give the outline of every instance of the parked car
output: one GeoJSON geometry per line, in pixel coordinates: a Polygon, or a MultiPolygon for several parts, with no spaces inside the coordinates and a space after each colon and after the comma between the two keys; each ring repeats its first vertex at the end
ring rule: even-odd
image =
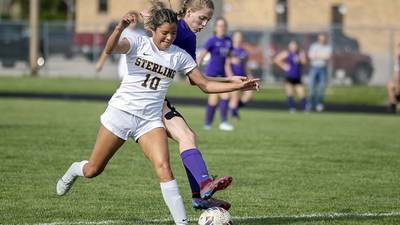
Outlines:
{"type": "Polygon", "coordinates": [[[74,41],[74,27],[65,24],[64,22],[60,24],[50,24],[41,27],[40,32],[45,45],[44,47],[47,55],[54,55],[56,54],[61,55],[68,59],[72,58],[75,54],[74,41]]]}
{"type": "MultiPolygon", "coordinates": [[[[365,54],[360,52],[358,41],[339,32],[329,35],[329,41],[333,48],[333,52],[331,60],[332,74],[333,77],[342,76],[350,78],[353,84],[367,84],[372,77],[374,69],[371,57],[365,54]]],[[[260,31],[243,31],[246,42],[243,46],[249,51],[249,62],[253,62],[256,67],[254,70],[263,73],[266,68],[265,61],[271,62],[271,59],[279,52],[287,48],[287,44],[292,40],[296,40],[304,51],[308,51],[309,47],[317,40],[318,32],[296,32],[276,31],[269,33],[264,33],[260,31]],[[263,49],[261,45],[262,38],[266,38],[268,45],[268,49],[263,49]]],[[[284,71],[274,64],[271,64],[271,72],[275,80],[283,81],[284,77],[284,71]]],[[[308,68],[306,67],[304,71],[306,73],[308,68]]]]}
{"type": "MultiPolygon", "coordinates": [[[[28,33],[25,28],[24,24],[20,23],[0,23],[0,60],[3,67],[14,67],[16,63],[21,61],[29,64],[29,37],[28,33]]],[[[43,46],[43,39],[40,39],[39,44],[39,50],[38,65],[41,66],[44,64],[45,58],[45,54],[43,46]]]]}
{"type": "MultiPolygon", "coordinates": [[[[332,66],[332,77],[343,76],[351,79],[353,84],[366,84],[371,80],[373,72],[373,66],[371,57],[365,54],[360,52],[358,41],[345,35],[340,32],[330,34],[329,41],[332,47],[331,68],[332,66]]],[[[307,52],[312,43],[317,42],[318,33],[316,32],[297,33],[291,32],[275,32],[271,34],[270,41],[270,50],[272,56],[282,50],[287,48],[287,44],[292,40],[296,40],[300,44],[301,48],[307,52]]],[[[275,77],[283,77],[283,71],[275,65],[272,65],[272,71],[275,77]]]]}
{"type": "MultiPolygon", "coordinates": [[[[113,31],[115,27],[118,23],[116,22],[111,22],[107,28],[106,32],[102,33],[103,32],[76,32],[74,35],[74,45],[76,49],[75,51],[82,54],[90,61],[94,61],[98,59],[106,43],[109,36],[113,31]]],[[[116,61],[116,56],[112,54],[109,58],[114,61],[116,61]]]]}

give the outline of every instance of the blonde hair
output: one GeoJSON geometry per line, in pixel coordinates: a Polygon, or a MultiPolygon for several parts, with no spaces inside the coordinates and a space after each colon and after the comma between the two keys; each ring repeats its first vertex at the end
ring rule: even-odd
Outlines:
{"type": "Polygon", "coordinates": [[[213,9],[214,11],[214,4],[212,0],[182,0],[182,6],[181,10],[177,13],[179,17],[183,18],[186,14],[188,9],[192,9],[192,10],[196,11],[200,10],[204,8],[213,9]]]}

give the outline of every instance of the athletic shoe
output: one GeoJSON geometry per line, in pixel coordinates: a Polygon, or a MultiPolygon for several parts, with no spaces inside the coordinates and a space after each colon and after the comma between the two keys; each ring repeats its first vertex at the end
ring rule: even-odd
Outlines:
{"type": "Polygon", "coordinates": [[[77,178],[77,176],[72,175],[68,174],[67,175],[68,171],[67,172],[63,177],[59,179],[57,183],[56,188],[57,195],[61,196],[66,194],[72,186],[75,181],[77,178]]]}
{"type": "Polygon", "coordinates": [[[204,125],[203,129],[206,130],[211,130],[211,125],[204,125]]]}
{"type": "Polygon", "coordinates": [[[212,198],[208,199],[196,198],[192,198],[192,206],[194,209],[198,209],[203,210],[213,207],[220,207],[226,209],[224,210],[229,210],[229,209],[231,206],[231,204],[225,201],[217,199],[212,198]]]}
{"type": "Polygon", "coordinates": [[[201,198],[206,199],[208,199],[212,197],[212,196],[216,191],[223,190],[228,187],[231,183],[233,179],[231,176],[224,176],[224,177],[213,179],[209,179],[201,183],[200,188],[200,194],[201,198]]]}
{"type": "Polygon", "coordinates": [[[226,122],[222,122],[221,124],[220,122],[219,128],[220,130],[227,131],[233,131],[234,129],[234,127],[228,123],[226,122]]]}

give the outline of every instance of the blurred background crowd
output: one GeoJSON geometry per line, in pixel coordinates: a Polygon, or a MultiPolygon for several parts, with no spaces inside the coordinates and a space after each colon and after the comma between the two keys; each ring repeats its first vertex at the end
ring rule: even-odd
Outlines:
{"type": "MultiPolygon", "coordinates": [[[[326,34],[328,46],[332,46],[328,66],[329,85],[373,85],[384,86],[391,81],[398,65],[396,45],[400,42],[400,0],[249,0],[245,1],[235,0],[214,0],[216,8],[212,23],[221,15],[229,22],[229,32],[241,30],[244,40],[242,46],[249,53],[248,65],[253,76],[261,78],[266,84],[281,84],[285,82],[285,70],[273,61],[276,56],[287,48],[290,41],[295,41],[300,49],[307,54],[312,43],[316,42],[320,33],[326,34]]],[[[66,76],[71,77],[117,79],[118,55],[109,59],[100,73],[96,73],[94,66],[100,55],[108,36],[114,27],[117,19],[129,10],[143,10],[149,6],[149,0],[39,0],[39,29],[38,33],[39,55],[37,62],[40,69],[38,75],[55,77],[66,76]]],[[[29,73],[29,0],[0,0],[0,75],[8,75],[18,76],[29,73]]],[[[208,26],[198,35],[198,50],[213,33],[213,26],[208,26]]],[[[303,67],[303,83],[308,82],[309,63],[303,67]]],[[[176,9],[180,9],[181,0],[165,1],[176,9]]]]}

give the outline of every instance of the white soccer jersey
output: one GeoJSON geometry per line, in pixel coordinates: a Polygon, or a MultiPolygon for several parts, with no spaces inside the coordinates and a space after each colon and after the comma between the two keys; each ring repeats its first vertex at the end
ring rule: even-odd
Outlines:
{"type": "Polygon", "coordinates": [[[124,77],[119,88],[112,97],[108,104],[112,106],[140,117],[149,120],[159,120],[162,115],[162,108],[165,96],[174,76],[180,71],[186,74],[192,70],[197,66],[195,62],[188,53],[178,47],[173,45],[164,51],[160,51],[156,46],[151,38],[139,35],[126,37],[130,43],[131,48],[126,55],[126,59],[128,70],[128,75],[124,77]]]}

